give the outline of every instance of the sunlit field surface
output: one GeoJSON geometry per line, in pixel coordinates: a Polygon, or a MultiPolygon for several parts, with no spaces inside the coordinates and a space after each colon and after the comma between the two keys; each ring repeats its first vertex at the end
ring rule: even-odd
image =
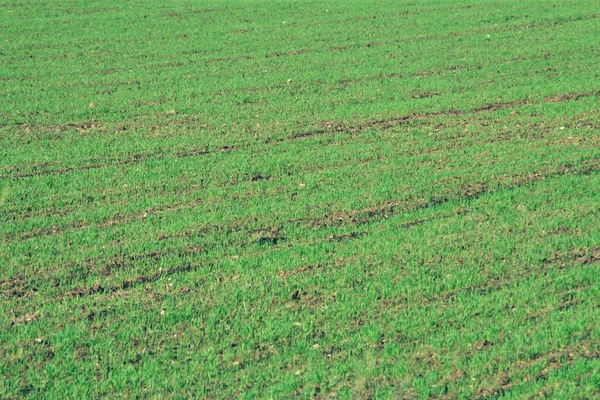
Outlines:
{"type": "Polygon", "coordinates": [[[557,1],[480,0],[284,1],[116,1],[0,0],[0,398],[425,398],[429,397],[588,398],[600,396],[600,10],[597,0],[557,1]]]}

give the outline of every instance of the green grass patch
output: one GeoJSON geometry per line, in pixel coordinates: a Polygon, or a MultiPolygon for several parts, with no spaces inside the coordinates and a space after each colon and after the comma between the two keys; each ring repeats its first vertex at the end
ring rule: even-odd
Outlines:
{"type": "Polygon", "coordinates": [[[600,283],[600,107],[599,11],[595,1],[536,3],[515,1],[344,2],[288,1],[66,1],[0,2],[0,220],[0,398],[165,398],[428,398],[592,398],[600,395],[600,283]]]}

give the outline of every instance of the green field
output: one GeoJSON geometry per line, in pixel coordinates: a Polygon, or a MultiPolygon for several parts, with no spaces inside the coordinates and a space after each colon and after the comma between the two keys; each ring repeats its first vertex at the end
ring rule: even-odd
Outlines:
{"type": "Polygon", "coordinates": [[[164,1],[0,0],[0,398],[468,398],[600,398],[600,5],[597,0],[557,1],[480,0],[379,1],[247,0],[164,1]]]}

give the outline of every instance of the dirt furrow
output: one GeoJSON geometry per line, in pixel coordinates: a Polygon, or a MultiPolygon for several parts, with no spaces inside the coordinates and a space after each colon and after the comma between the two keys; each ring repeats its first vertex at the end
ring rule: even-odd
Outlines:
{"type": "Polygon", "coordinates": [[[504,371],[479,387],[475,393],[475,398],[483,399],[496,396],[500,396],[516,386],[531,380],[536,380],[545,379],[552,372],[570,366],[580,358],[597,359],[600,357],[600,340],[594,339],[587,339],[582,342],[559,349],[553,350],[547,353],[538,355],[528,360],[523,360],[519,362],[509,371],[504,371]],[[514,376],[519,373],[522,373],[533,366],[542,363],[547,363],[547,366],[534,376],[525,377],[519,381],[515,380],[514,376]]]}
{"type": "MultiPolygon", "coordinates": [[[[453,200],[472,200],[496,190],[514,188],[556,176],[565,175],[588,175],[600,169],[600,158],[593,158],[577,166],[570,164],[563,165],[545,170],[499,177],[495,182],[473,182],[462,185],[460,196],[443,197],[427,200],[418,198],[390,201],[378,206],[357,210],[341,211],[328,215],[316,217],[304,217],[283,222],[285,224],[294,224],[308,222],[316,226],[321,225],[349,223],[358,224],[377,218],[392,216],[397,213],[429,208],[453,200]]],[[[95,224],[96,228],[104,228],[143,219],[153,214],[161,214],[194,207],[201,203],[201,198],[187,202],[172,204],[150,208],[137,214],[115,216],[103,222],[95,224]]],[[[93,225],[85,221],[77,221],[66,226],[38,229],[21,234],[19,240],[27,240],[32,238],[63,233],[69,231],[86,228],[93,225]]],[[[170,237],[187,237],[205,233],[205,228],[181,233],[170,237]]],[[[17,239],[9,234],[6,238],[10,241],[17,239]]],[[[229,229],[239,230],[235,223],[229,229]]]]}
{"type": "MultiPolygon", "coordinates": [[[[491,112],[518,106],[536,104],[530,99],[525,98],[508,102],[489,104],[469,110],[448,110],[426,113],[417,113],[406,116],[382,120],[367,122],[355,125],[337,124],[331,124],[326,128],[300,132],[287,137],[274,140],[266,140],[267,143],[290,141],[335,133],[357,133],[367,129],[377,129],[384,130],[435,117],[458,116],[491,112]]],[[[123,165],[132,165],[148,161],[161,160],[171,157],[182,158],[201,156],[221,152],[232,152],[236,147],[223,145],[219,150],[211,150],[207,148],[195,149],[189,151],[172,154],[162,151],[139,153],[116,159],[108,159],[103,162],[93,162],[88,161],[84,165],[55,168],[45,168],[56,164],[50,163],[35,164],[35,169],[21,172],[22,167],[18,166],[5,170],[0,180],[6,180],[10,178],[19,179],[47,175],[59,175],[77,171],[83,171],[123,165]]],[[[560,102],[574,101],[585,97],[596,96],[600,95],[600,90],[586,92],[562,94],[546,97],[544,101],[553,103],[560,102]]]]}
{"type": "MultiPolygon", "coordinates": [[[[21,167],[16,167],[7,175],[0,177],[0,179],[8,179],[9,175],[16,179],[47,175],[59,175],[76,171],[83,171],[118,166],[139,164],[143,162],[161,160],[169,157],[180,158],[195,157],[210,154],[215,152],[204,148],[170,154],[160,151],[133,154],[122,158],[110,159],[103,162],[94,163],[90,163],[82,165],[50,169],[44,168],[47,166],[56,165],[51,163],[37,164],[34,170],[23,172],[19,172],[21,167]]],[[[226,145],[227,149],[233,148],[226,145]]]]}
{"type": "MultiPolygon", "coordinates": [[[[389,119],[373,121],[351,126],[343,124],[331,124],[325,129],[319,129],[297,133],[291,136],[290,139],[300,139],[340,132],[355,133],[368,129],[379,129],[383,130],[409,124],[413,122],[426,120],[433,117],[462,116],[472,114],[478,114],[497,111],[503,109],[507,109],[519,106],[537,104],[530,99],[526,98],[502,103],[497,103],[489,104],[469,110],[449,110],[427,113],[417,113],[407,116],[389,119]]],[[[551,103],[574,101],[585,97],[600,96],[600,90],[586,92],[562,94],[550,96],[546,97],[543,101],[551,103]]]]}

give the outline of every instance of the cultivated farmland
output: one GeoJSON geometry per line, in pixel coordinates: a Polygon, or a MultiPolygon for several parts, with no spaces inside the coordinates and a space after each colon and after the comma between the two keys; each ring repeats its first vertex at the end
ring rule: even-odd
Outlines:
{"type": "Polygon", "coordinates": [[[600,395],[600,6],[597,1],[437,0],[418,1],[206,0],[144,1],[0,0],[0,398],[183,398],[428,398],[536,397],[588,398],[600,395]]]}

